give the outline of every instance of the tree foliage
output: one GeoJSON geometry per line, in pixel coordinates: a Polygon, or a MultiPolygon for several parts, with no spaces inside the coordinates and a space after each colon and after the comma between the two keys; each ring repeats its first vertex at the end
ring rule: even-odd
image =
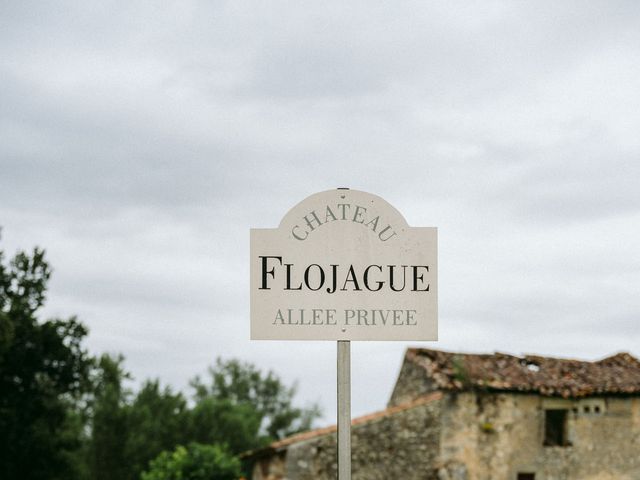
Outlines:
{"type": "Polygon", "coordinates": [[[315,405],[308,408],[301,408],[293,405],[293,401],[296,391],[296,385],[289,387],[285,385],[275,373],[271,371],[264,373],[251,363],[246,363],[235,359],[225,360],[218,358],[214,367],[209,368],[210,384],[206,385],[197,377],[191,383],[195,391],[195,397],[197,404],[209,399],[239,407],[245,407],[255,412],[258,419],[258,428],[255,433],[264,441],[279,439],[289,435],[309,428],[314,420],[320,416],[319,408],[315,405]]]}
{"type": "Polygon", "coordinates": [[[129,377],[122,367],[122,358],[103,356],[98,364],[97,372],[94,376],[95,394],[91,409],[91,478],[99,480],[117,479],[136,480],[154,458],[164,451],[172,451],[179,445],[196,443],[222,446],[233,455],[262,446],[282,435],[308,427],[318,414],[317,408],[304,409],[293,406],[295,388],[286,386],[273,372],[263,373],[253,365],[233,360],[218,360],[210,370],[211,384],[205,385],[198,377],[191,382],[194,389],[193,402],[189,403],[181,393],[175,393],[168,387],[162,388],[157,380],[147,380],[135,396],[122,385],[129,377]]]}
{"type": "Polygon", "coordinates": [[[145,469],[144,480],[209,478],[218,479],[237,478],[241,467],[234,455],[309,427],[319,413],[317,407],[303,408],[294,406],[295,386],[288,387],[272,372],[263,373],[256,366],[236,360],[218,360],[209,371],[210,379],[206,384],[196,377],[191,383],[194,393],[191,401],[155,380],[146,380],[135,394],[125,385],[132,379],[125,369],[123,356],[103,355],[98,358],[91,357],[81,345],[88,331],[75,317],[41,321],[36,315],[46,299],[47,285],[51,272],[43,250],[37,248],[30,254],[20,252],[7,263],[0,249],[0,479],[41,480],[138,480],[145,469]]]}
{"type": "Polygon", "coordinates": [[[126,408],[132,393],[124,387],[124,381],[131,377],[123,368],[124,360],[122,356],[115,357],[105,354],[99,360],[93,375],[94,390],[89,409],[91,435],[88,449],[89,455],[88,461],[90,476],[93,480],[125,479],[129,470],[125,441],[130,433],[128,417],[126,408]]]}
{"type": "Polygon", "coordinates": [[[128,478],[138,478],[137,473],[146,469],[149,461],[163,451],[174,449],[176,445],[181,444],[193,439],[188,430],[188,413],[187,402],[181,393],[175,393],[168,387],[161,388],[158,380],[146,380],[133,401],[126,410],[129,427],[129,434],[126,441],[126,451],[127,461],[131,472],[128,478]]]}
{"type": "Polygon", "coordinates": [[[225,444],[235,454],[260,446],[263,442],[259,435],[260,415],[249,405],[237,405],[227,400],[222,400],[214,398],[201,398],[189,413],[189,438],[197,442],[215,444],[225,444]]]}
{"type": "Polygon", "coordinates": [[[77,474],[77,467],[74,463],[74,452],[80,448],[82,425],[74,411],[75,404],[89,388],[88,374],[92,361],[80,344],[88,332],[76,318],[39,321],[36,314],[45,301],[47,285],[51,272],[43,250],[35,249],[31,255],[21,251],[6,264],[3,251],[0,251],[0,478],[41,479],[71,478],[77,474]]]}
{"type": "Polygon", "coordinates": [[[220,445],[204,445],[192,442],[188,447],[179,446],[172,452],[164,452],[151,462],[149,470],[141,475],[141,480],[237,480],[240,475],[240,464],[238,459],[234,457],[220,445]]]}

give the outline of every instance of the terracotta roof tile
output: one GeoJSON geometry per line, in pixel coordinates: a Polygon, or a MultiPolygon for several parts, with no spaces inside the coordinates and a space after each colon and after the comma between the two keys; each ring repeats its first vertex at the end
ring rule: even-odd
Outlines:
{"type": "Polygon", "coordinates": [[[601,394],[640,394],[640,361],[628,353],[620,353],[595,362],[553,358],[534,355],[527,355],[520,357],[502,353],[486,354],[460,354],[427,349],[408,349],[406,359],[424,368],[426,375],[434,382],[437,389],[444,390],[455,390],[482,389],[528,392],[535,392],[549,396],[578,397],[601,394]]]}

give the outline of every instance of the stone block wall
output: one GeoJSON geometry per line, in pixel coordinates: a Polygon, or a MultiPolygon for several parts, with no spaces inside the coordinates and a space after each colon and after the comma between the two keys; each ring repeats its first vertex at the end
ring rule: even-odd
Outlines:
{"type": "Polygon", "coordinates": [[[467,392],[445,396],[443,407],[440,466],[443,479],[470,480],[517,480],[518,473],[534,473],[537,480],[640,480],[640,398],[621,398],[557,399],[525,394],[467,392]],[[545,409],[567,409],[566,433],[568,446],[544,446],[545,409]],[[447,476],[448,470],[458,473],[447,476]]]}
{"type": "MultiPolygon", "coordinates": [[[[441,399],[439,398],[388,414],[372,415],[370,419],[352,427],[352,480],[388,480],[392,479],[413,480],[438,480],[437,473],[434,469],[435,461],[439,453],[441,399]]],[[[335,480],[337,472],[336,432],[289,445],[284,451],[256,461],[251,480],[335,480]]]]}
{"type": "MultiPolygon", "coordinates": [[[[534,473],[536,480],[640,480],[640,397],[595,397],[580,399],[547,398],[536,394],[496,393],[485,391],[431,393],[426,401],[408,406],[397,406],[362,419],[352,429],[352,468],[354,480],[518,480],[518,473],[534,473]],[[566,410],[565,430],[566,444],[562,446],[545,446],[545,410],[566,410]]],[[[292,443],[258,460],[251,480],[336,480],[336,434],[326,432],[322,435],[292,443]]]]}
{"type": "Polygon", "coordinates": [[[437,389],[432,380],[426,375],[423,367],[419,366],[414,362],[405,358],[401,367],[399,375],[388,403],[389,407],[400,405],[409,402],[426,394],[436,391],[437,389]]]}

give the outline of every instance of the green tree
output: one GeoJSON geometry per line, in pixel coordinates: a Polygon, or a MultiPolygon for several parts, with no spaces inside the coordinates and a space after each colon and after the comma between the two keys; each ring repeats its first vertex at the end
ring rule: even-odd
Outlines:
{"type": "Polygon", "coordinates": [[[125,448],[130,430],[127,415],[127,406],[132,392],[124,387],[124,382],[131,377],[123,368],[124,357],[120,356],[115,357],[105,354],[100,357],[93,375],[94,391],[89,410],[91,434],[88,462],[92,480],[101,480],[124,479],[130,470],[125,448]]]}
{"type": "MultiPolygon", "coordinates": [[[[245,415],[247,424],[245,428],[249,431],[252,427],[255,432],[253,441],[247,444],[234,446],[233,451],[236,453],[297,432],[309,429],[314,420],[320,416],[320,409],[315,405],[305,409],[292,405],[296,390],[296,384],[288,388],[273,371],[264,373],[251,363],[245,363],[235,359],[225,360],[218,358],[214,367],[208,369],[212,381],[207,386],[197,377],[190,383],[195,390],[196,412],[199,405],[209,405],[201,408],[211,410],[215,408],[230,411],[225,418],[231,417],[231,407],[254,412],[253,417],[239,410],[241,415],[245,415]]],[[[230,432],[224,431],[224,436],[229,436],[230,432]]]]}
{"type": "Polygon", "coordinates": [[[31,255],[20,251],[7,263],[0,249],[0,478],[28,480],[78,478],[79,468],[74,464],[76,452],[80,451],[82,425],[73,411],[89,386],[88,378],[91,360],[81,344],[87,333],[86,328],[74,318],[65,320],[55,319],[40,322],[36,314],[45,302],[47,285],[51,272],[43,250],[35,248],[31,255]]]}
{"type": "Polygon", "coordinates": [[[162,453],[193,441],[219,446],[211,447],[194,445],[161,457],[172,465],[179,465],[183,472],[217,471],[215,478],[227,478],[225,472],[236,472],[238,463],[230,455],[261,446],[270,441],[307,428],[319,414],[317,407],[303,409],[292,405],[296,387],[287,387],[273,372],[263,373],[253,365],[235,360],[218,360],[210,370],[211,381],[207,386],[197,378],[191,383],[195,390],[194,403],[190,406],[182,395],[161,387],[158,381],[146,381],[136,396],[124,385],[131,378],[125,370],[123,356],[104,355],[98,359],[89,356],[81,345],[88,331],[76,318],[39,321],[36,313],[43,305],[51,272],[43,250],[35,249],[31,255],[20,252],[7,263],[0,249],[0,479],[41,480],[137,480],[150,461],[162,453]]]}
{"type": "Polygon", "coordinates": [[[150,461],[163,451],[172,450],[178,445],[194,439],[187,436],[188,425],[187,402],[181,393],[173,393],[170,387],[161,388],[158,380],[146,380],[133,402],[127,409],[129,432],[126,442],[126,453],[127,463],[129,467],[128,478],[137,480],[141,472],[146,469],[150,461]]]}
{"type": "Polygon", "coordinates": [[[172,452],[164,452],[151,462],[149,470],[141,475],[141,480],[237,480],[240,475],[240,462],[219,445],[204,445],[192,443],[187,447],[179,446],[172,452]]]}
{"type": "Polygon", "coordinates": [[[234,404],[231,400],[205,397],[200,399],[189,413],[189,439],[200,443],[217,444],[224,444],[235,454],[263,445],[264,440],[259,434],[261,415],[250,404],[234,404]]]}
{"type": "Polygon", "coordinates": [[[164,450],[172,450],[178,445],[188,442],[187,432],[188,424],[186,399],[179,393],[174,394],[169,387],[161,388],[158,381],[145,381],[136,396],[123,385],[132,377],[123,367],[124,360],[122,356],[102,355],[93,374],[94,391],[89,410],[91,436],[88,451],[91,480],[138,480],[142,471],[147,468],[149,462],[164,450]]]}

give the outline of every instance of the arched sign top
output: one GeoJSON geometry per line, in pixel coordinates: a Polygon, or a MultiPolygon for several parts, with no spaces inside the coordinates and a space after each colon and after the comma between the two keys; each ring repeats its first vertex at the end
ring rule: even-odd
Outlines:
{"type": "Polygon", "coordinates": [[[278,228],[288,230],[292,238],[301,242],[306,240],[322,229],[326,230],[331,226],[350,224],[358,225],[380,241],[385,242],[390,240],[400,232],[407,229],[408,225],[402,214],[388,202],[379,196],[358,190],[344,189],[338,189],[320,192],[312,195],[301,201],[286,213],[278,228]]]}

